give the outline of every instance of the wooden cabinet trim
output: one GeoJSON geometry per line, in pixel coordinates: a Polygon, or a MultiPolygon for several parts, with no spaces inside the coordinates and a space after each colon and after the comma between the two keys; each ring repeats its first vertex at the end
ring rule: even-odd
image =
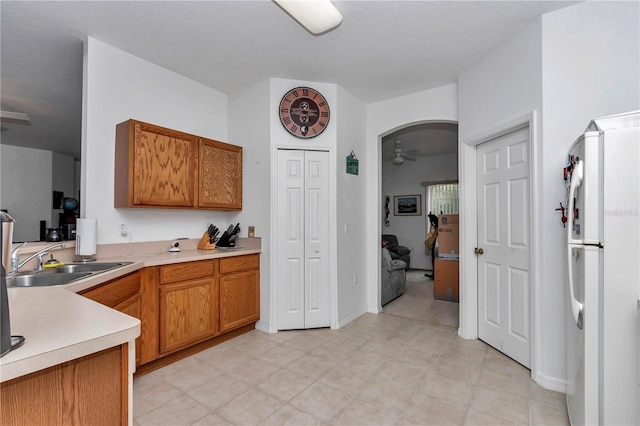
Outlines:
{"type": "Polygon", "coordinates": [[[100,285],[78,293],[83,296],[112,308],[138,294],[140,290],[140,272],[136,271],[129,274],[104,283],[100,285]]]}
{"type": "Polygon", "coordinates": [[[217,275],[217,262],[216,258],[211,260],[205,260],[165,265],[160,267],[160,284],[164,284],[217,275]]]}
{"type": "Polygon", "coordinates": [[[219,266],[221,275],[222,274],[251,269],[259,268],[260,264],[260,254],[253,254],[247,255],[237,256],[225,258],[220,259],[220,264],[219,266]]]}

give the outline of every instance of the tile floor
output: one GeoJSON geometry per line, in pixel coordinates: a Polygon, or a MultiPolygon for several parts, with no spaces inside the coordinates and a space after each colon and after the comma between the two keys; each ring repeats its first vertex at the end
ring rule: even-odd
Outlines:
{"type": "Polygon", "coordinates": [[[455,327],[384,312],[378,315],[366,314],[339,330],[320,329],[267,334],[256,330],[134,380],[134,424],[139,425],[358,425],[511,425],[569,425],[563,394],[545,390],[531,380],[529,370],[480,341],[467,341],[457,336],[455,327]]]}

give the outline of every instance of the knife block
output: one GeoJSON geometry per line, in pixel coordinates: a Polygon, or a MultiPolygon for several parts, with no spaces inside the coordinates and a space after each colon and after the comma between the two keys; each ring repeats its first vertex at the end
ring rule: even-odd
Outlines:
{"type": "Polygon", "coordinates": [[[197,246],[198,249],[205,250],[212,250],[216,248],[216,244],[214,243],[210,243],[210,239],[209,234],[208,232],[205,232],[202,237],[197,246]]]}

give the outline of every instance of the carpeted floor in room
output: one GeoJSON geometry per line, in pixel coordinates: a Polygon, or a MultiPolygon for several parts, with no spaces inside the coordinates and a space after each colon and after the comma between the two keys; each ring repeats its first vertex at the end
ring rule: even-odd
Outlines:
{"type": "Polygon", "coordinates": [[[427,271],[418,269],[408,269],[407,276],[406,286],[404,294],[389,303],[383,307],[383,312],[389,314],[424,321],[430,323],[454,327],[458,327],[459,323],[459,303],[434,299],[434,281],[424,275],[427,271]]]}

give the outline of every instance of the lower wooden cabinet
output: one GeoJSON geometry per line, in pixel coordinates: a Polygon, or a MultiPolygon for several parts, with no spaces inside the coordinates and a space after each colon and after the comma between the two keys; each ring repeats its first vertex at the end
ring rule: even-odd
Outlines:
{"type": "MultiPolygon", "coordinates": [[[[141,280],[140,279],[140,272],[137,271],[127,275],[105,283],[79,293],[85,297],[141,320],[141,329],[145,328],[145,321],[143,320],[140,291],[141,280]]],[[[142,342],[142,335],[136,339],[136,365],[140,365],[140,349],[142,342]]]]}
{"type": "Polygon", "coordinates": [[[226,258],[220,259],[220,331],[225,332],[259,320],[259,254],[226,258]]]}
{"type": "Polygon", "coordinates": [[[4,382],[0,386],[0,424],[7,425],[128,425],[128,345],[124,344],[4,382]]]}
{"type": "Polygon", "coordinates": [[[146,267],[133,273],[80,293],[86,297],[141,320],[141,334],[136,340],[136,367],[145,366],[142,370],[146,372],[179,358],[185,353],[215,340],[222,341],[228,336],[238,335],[249,330],[244,330],[259,319],[260,254],[253,254],[158,266],[146,267]]]}
{"type": "Polygon", "coordinates": [[[160,299],[160,353],[163,354],[177,350],[215,335],[217,331],[218,305],[218,296],[217,282],[215,278],[199,279],[169,284],[160,285],[159,295],[160,299]]]}

